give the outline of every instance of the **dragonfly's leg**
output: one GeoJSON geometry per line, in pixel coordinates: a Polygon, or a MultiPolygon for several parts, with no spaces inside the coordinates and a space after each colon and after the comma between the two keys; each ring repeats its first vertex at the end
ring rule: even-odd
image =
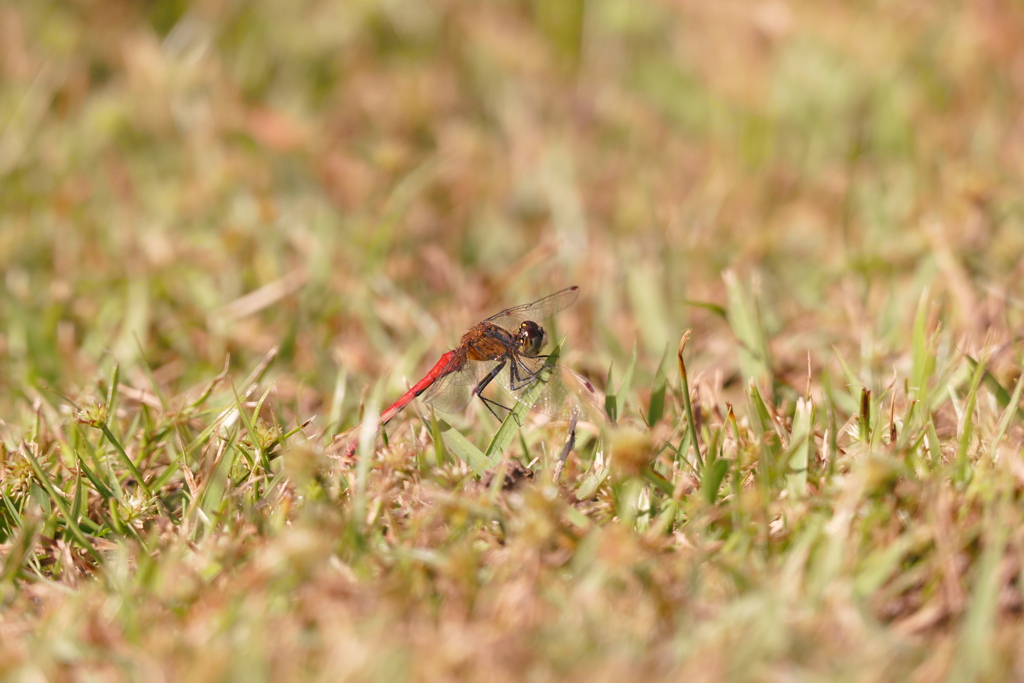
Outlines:
{"type": "MultiPolygon", "coordinates": [[[[512,409],[498,402],[488,398],[481,396],[480,397],[488,409],[499,421],[503,421],[503,419],[498,413],[496,409],[499,409],[511,414],[512,413],[512,409]]],[[[521,421],[520,423],[513,413],[513,418],[516,419],[517,424],[521,426],[521,421]]]]}
{"type": "Polygon", "coordinates": [[[514,358],[509,369],[509,388],[514,391],[518,391],[524,388],[528,382],[523,379],[520,372],[521,365],[518,359],[514,358]]]}
{"type": "MultiPolygon", "coordinates": [[[[512,390],[518,391],[523,389],[534,381],[546,381],[544,374],[546,366],[542,366],[536,370],[531,370],[521,363],[518,359],[514,359],[510,368],[510,372],[509,385],[512,390]]],[[[546,359],[549,356],[536,356],[532,358],[546,359]]]]}
{"type": "Polygon", "coordinates": [[[482,393],[490,383],[501,371],[507,362],[507,359],[503,359],[484,377],[483,377],[473,390],[473,395],[481,395],[482,393]]]}
{"type": "Polygon", "coordinates": [[[500,363],[493,368],[476,386],[473,390],[473,395],[478,395],[483,403],[499,422],[503,420],[496,410],[497,407],[508,412],[512,412],[510,408],[499,403],[482,395],[482,393],[490,383],[501,371],[508,361],[504,358],[500,363]]]}

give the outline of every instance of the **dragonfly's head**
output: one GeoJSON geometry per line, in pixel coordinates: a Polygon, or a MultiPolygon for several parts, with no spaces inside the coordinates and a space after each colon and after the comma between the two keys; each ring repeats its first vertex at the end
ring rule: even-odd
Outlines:
{"type": "Polygon", "coordinates": [[[538,355],[544,344],[546,338],[546,334],[543,328],[535,322],[531,321],[527,321],[522,323],[516,336],[516,342],[519,353],[530,357],[538,355]]]}

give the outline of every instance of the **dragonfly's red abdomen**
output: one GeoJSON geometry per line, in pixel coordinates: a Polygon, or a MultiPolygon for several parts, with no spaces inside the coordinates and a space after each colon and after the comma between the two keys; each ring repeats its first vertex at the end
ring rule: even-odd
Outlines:
{"type": "Polygon", "coordinates": [[[464,357],[460,359],[456,351],[448,351],[437,361],[431,371],[412,387],[401,397],[381,414],[380,424],[384,425],[414,399],[423,393],[440,377],[449,372],[457,370],[465,361],[464,357]]]}

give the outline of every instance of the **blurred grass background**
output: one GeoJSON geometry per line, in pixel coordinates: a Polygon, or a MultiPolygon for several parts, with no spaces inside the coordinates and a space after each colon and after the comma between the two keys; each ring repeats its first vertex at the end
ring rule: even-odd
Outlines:
{"type": "Polygon", "coordinates": [[[898,342],[924,288],[959,322],[983,327],[989,290],[1014,291],[1021,278],[1020,71],[1014,40],[1022,18],[1013,3],[981,3],[956,9],[900,4],[882,9],[851,3],[825,9],[798,3],[649,3],[638,7],[614,1],[549,3],[151,3],[4,5],[2,174],[5,355],[14,384],[85,382],[105,353],[132,367],[144,359],[184,384],[220,368],[226,351],[241,363],[279,342],[296,378],[315,383],[339,360],[357,377],[379,377],[439,317],[450,338],[476,317],[574,283],[582,285],[590,309],[576,348],[621,354],[637,335],[647,353],[658,354],[687,326],[716,325],[686,301],[725,302],[720,271],[732,267],[744,282],[756,279],[770,331],[800,332],[797,350],[826,358],[830,344],[860,345],[863,334],[880,337],[873,355],[898,342]],[[264,287],[266,296],[247,305],[244,296],[264,287]]]}
{"type": "MultiPolygon", "coordinates": [[[[692,327],[687,366],[701,411],[730,438],[727,400],[748,420],[748,382],[754,380],[788,418],[808,386],[819,410],[806,426],[824,453],[837,431],[824,406],[835,406],[839,428],[852,416],[879,421],[920,401],[949,418],[932,425],[946,452],[977,454],[962,437],[979,385],[962,355],[983,360],[1002,410],[1020,373],[1024,222],[1024,7],[1009,0],[964,3],[527,1],[151,2],[0,2],[0,412],[9,515],[1,541],[12,554],[27,509],[32,471],[17,456],[26,440],[64,461],[83,443],[68,435],[75,406],[103,400],[114,373],[139,404],[122,405],[118,435],[164,433],[154,424],[210,424],[182,409],[223,369],[240,381],[276,346],[265,389],[282,431],[317,415],[307,432],[324,438],[356,424],[365,389],[383,380],[386,401],[478,319],[576,283],[584,295],[558,322],[568,334],[564,361],[603,385],[609,366],[618,382],[635,343],[640,347],[628,414],[640,425],[662,356],[692,327]],[[927,397],[949,385],[970,405],[927,397]],[[862,388],[875,398],[863,412],[862,388]]],[[[842,597],[793,578],[814,540],[772,549],[770,536],[698,532],[680,523],[675,554],[659,555],[662,544],[600,520],[576,546],[547,530],[564,512],[538,491],[510,512],[512,544],[495,551],[534,578],[506,574],[499,559],[484,562],[473,522],[498,514],[456,502],[458,470],[410,471],[400,450],[373,465],[383,513],[405,519],[410,547],[444,546],[438,557],[338,550],[347,524],[320,508],[290,517],[287,505],[210,528],[196,554],[155,521],[140,534],[161,551],[110,550],[103,581],[79,583],[56,570],[43,581],[48,555],[65,570],[76,561],[36,546],[38,572],[12,568],[3,651],[13,667],[45,652],[45,674],[70,677],[123,647],[126,677],[206,672],[210,679],[325,675],[514,676],[523,660],[540,679],[608,677],[636,666],[654,676],[688,671],[709,679],[784,676],[788,662],[822,676],[885,680],[887,671],[913,672],[921,679],[992,672],[969,658],[952,625],[969,611],[948,562],[989,563],[972,535],[968,561],[943,544],[922,604],[894,606],[912,583],[892,591],[875,612],[914,613],[938,593],[962,595],[928,623],[930,641],[898,644],[874,621],[851,629],[842,597]],[[638,629],[580,622],[551,606],[589,600],[597,619],[612,619],[652,586],[678,595],[644,593],[638,629]],[[753,546],[765,551],[763,566],[719,566],[713,578],[692,578],[723,543],[747,562],[753,546]],[[800,651],[800,638],[837,632],[863,649],[864,663],[838,645],[820,655],[800,651]],[[75,586],[73,613],[50,593],[44,610],[28,599],[50,581],[75,586]],[[257,596],[229,616],[214,594],[236,580],[257,596]],[[400,491],[422,475],[438,488],[414,504],[400,491]],[[70,618],[88,621],[77,640],[50,642],[70,618]],[[576,582],[544,573],[564,550],[576,582]],[[216,626],[217,619],[249,624],[250,636],[216,626]],[[391,591],[425,598],[432,608],[411,607],[391,591]],[[552,592],[544,608],[533,605],[537,584],[552,592]],[[788,578],[777,594],[745,591],[788,578]],[[796,595],[809,600],[794,612],[781,602],[796,595]],[[461,603],[473,618],[445,619],[461,603]],[[469,586],[460,572],[484,563],[469,586]],[[475,647],[509,649],[482,659],[475,647]],[[473,603],[487,585],[504,591],[473,603]],[[527,614],[509,616],[518,594],[527,614]],[[455,650],[424,658],[440,642],[455,650]],[[119,601],[142,605],[126,618],[119,601]],[[929,666],[926,652],[948,653],[929,666]]],[[[827,472],[814,509],[858,509],[827,472]]],[[[325,462],[321,444],[281,476],[301,482],[325,462]]],[[[949,508],[942,470],[914,491],[949,508]]],[[[912,529],[890,557],[910,565],[921,540],[912,529]]],[[[865,521],[866,557],[892,540],[865,521]]],[[[44,537],[60,543],[53,518],[43,515],[44,537]]],[[[700,530],[732,514],[710,508],[700,530]]],[[[188,489],[176,470],[155,481],[188,489]]],[[[957,520],[980,515],[969,495],[957,520]]],[[[472,434],[483,443],[493,425],[481,423],[472,434]]],[[[415,425],[391,436],[408,442],[415,425]]],[[[865,481],[890,480],[884,467],[865,481]]],[[[995,417],[977,429],[997,434],[995,417]]],[[[112,525],[86,535],[107,538],[112,525]]]]}

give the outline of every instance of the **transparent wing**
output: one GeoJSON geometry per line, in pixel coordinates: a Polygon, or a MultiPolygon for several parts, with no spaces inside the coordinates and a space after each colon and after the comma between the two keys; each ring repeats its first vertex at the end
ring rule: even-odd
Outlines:
{"type": "Polygon", "coordinates": [[[468,361],[462,369],[448,374],[440,378],[423,393],[420,398],[442,412],[455,413],[462,412],[472,400],[474,388],[495,365],[494,361],[468,361]]]}
{"type": "Polygon", "coordinates": [[[522,322],[529,320],[540,322],[550,318],[556,313],[570,305],[578,298],[579,288],[575,286],[562,290],[539,300],[526,304],[507,309],[489,318],[485,322],[491,323],[514,333],[522,322]]]}
{"type": "Polygon", "coordinates": [[[496,379],[501,386],[517,400],[531,388],[535,382],[543,382],[545,386],[531,409],[559,421],[566,421],[583,416],[604,417],[603,398],[588,380],[571,370],[559,365],[545,367],[545,358],[519,357],[515,360],[518,366],[513,372],[511,364],[502,370],[496,379]]]}

